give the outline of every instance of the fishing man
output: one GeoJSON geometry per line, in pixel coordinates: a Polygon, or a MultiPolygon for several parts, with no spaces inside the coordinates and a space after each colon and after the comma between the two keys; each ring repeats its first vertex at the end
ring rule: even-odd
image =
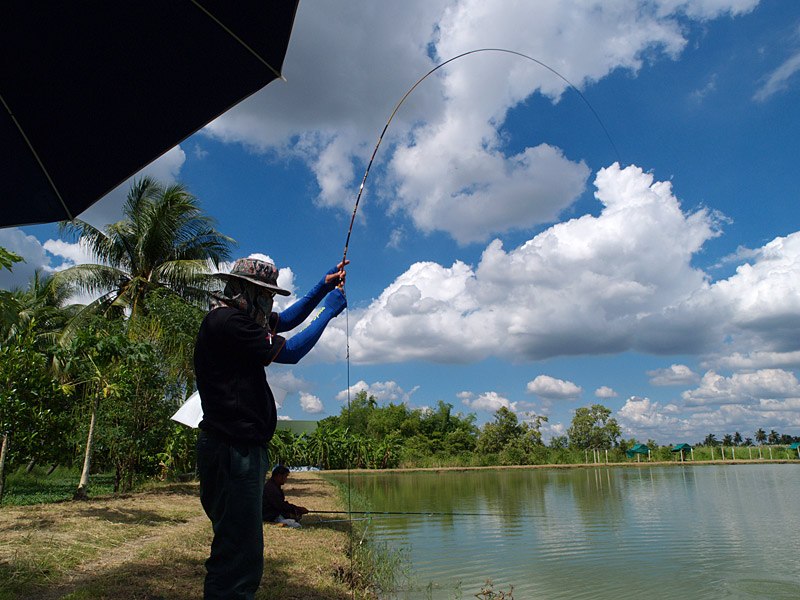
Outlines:
{"type": "Polygon", "coordinates": [[[263,563],[262,492],[268,468],[267,445],[274,433],[277,419],[275,402],[266,378],[265,367],[273,362],[295,364],[312,349],[329,322],[345,309],[346,299],[340,285],[345,281],[345,261],[329,271],[311,291],[280,313],[272,312],[274,294],[289,295],[288,291],[277,286],[278,270],[272,263],[251,258],[239,258],[230,273],[219,273],[214,276],[225,282],[224,291],[213,296],[210,311],[202,322],[196,341],[194,359],[197,387],[200,394],[203,412],[197,444],[197,456],[202,505],[212,523],[214,534],[204,585],[204,599],[253,599],[262,577],[263,563]],[[287,340],[277,334],[294,328],[303,322],[321,301],[324,307],[307,327],[287,340]]]}
{"type": "Polygon", "coordinates": [[[294,528],[301,528],[300,521],[303,515],[309,512],[307,508],[287,502],[282,487],[286,482],[290,473],[289,469],[282,465],[278,465],[272,470],[272,475],[264,485],[262,505],[262,517],[265,522],[276,522],[294,528]]]}

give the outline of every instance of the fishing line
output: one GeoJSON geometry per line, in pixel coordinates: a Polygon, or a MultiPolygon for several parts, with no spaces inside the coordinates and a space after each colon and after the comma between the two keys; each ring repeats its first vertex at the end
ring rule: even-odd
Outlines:
{"type": "Polygon", "coordinates": [[[541,518],[543,515],[519,513],[498,513],[476,512],[435,512],[427,511],[423,512],[389,511],[335,511],[311,510],[308,514],[340,514],[377,515],[404,516],[470,516],[493,517],[537,518],[541,518]]]}

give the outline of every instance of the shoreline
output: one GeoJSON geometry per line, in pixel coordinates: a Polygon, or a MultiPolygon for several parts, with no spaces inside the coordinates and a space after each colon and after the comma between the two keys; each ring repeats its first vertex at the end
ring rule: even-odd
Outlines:
{"type": "Polygon", "coordinates": [[[775,464],[800,464],[800,460],[794,459],[761,459],[723,460],[690,461],[657,461],[592,463],[550,464],[522,465],[465,466],[417,467],[377,469],[337,469],[314,471],[319,474],[340,474],[355,473],[360,474],[377,473],[430,472],[454,471],[491,470],[520,469],[564,469],[587,468],[621,468],[630,467],[669,466],[740,465],[775,464]]]}

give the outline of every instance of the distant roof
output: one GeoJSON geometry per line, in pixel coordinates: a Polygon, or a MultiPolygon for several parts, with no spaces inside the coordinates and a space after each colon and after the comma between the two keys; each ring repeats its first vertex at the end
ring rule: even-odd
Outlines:
{"type": "Polygon", "coordinates": [[[316,430],[318,422],[311,420],[279,420],[277,423],[276,429],[281,430],[286,430],[296,435],[299,435],[303,433],[312,433],[316,430]]]}
{"type": "Polygon", "coordinates": [[[686,443],[682,443],[677,445],[672,448],[672,452],[677,452],[683,450],[691,450],[692,446],[686,443]]]}
{"type": "Polygon", "coordinates": [[[790,451],[791,450],[800,448],[800,442],[796,442],[789,446],[790,451]]]}

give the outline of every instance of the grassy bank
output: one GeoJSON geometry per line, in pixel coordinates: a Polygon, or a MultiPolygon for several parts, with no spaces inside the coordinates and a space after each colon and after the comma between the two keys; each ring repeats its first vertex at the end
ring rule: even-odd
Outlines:
{"type": "MultiPolygon", "coordinates": [[[[135,494],[96,497],[84,502],[64,502],[18,506],[4,506],[0,511],[0,600],[22,599],[121,600],[195,599],[202,597],[203,566],[212,538],[211,527],[200,506],[198,484],[158,484],[135,494]]],[[[344,524],[316,525],[310,523],[300,531],[265,523],[265,570],[262,585],[256,597],[261,600],[294,599],[325,599],[336,600],[372,598],[358,560],[351,561],[348,554],[352,545],[344,524]]],[[[343,510],[336,488],[312,473],[292,474],[286,488],[287,496],[294,502],[320,510],[343,510]]]]}

